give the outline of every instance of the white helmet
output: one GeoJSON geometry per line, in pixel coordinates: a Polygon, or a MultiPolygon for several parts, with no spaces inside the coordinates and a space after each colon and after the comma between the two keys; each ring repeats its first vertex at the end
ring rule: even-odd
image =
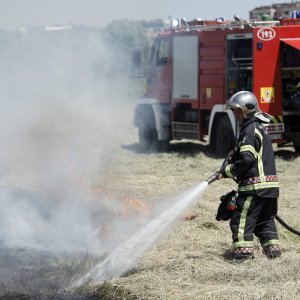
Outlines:
{"type": "Polygon", "coordinates": [[[249,118],[254,116],[255,113],[261,112],[258,106],[258,102],[256,96],[252,93],[248,91],[242,91],[235,93],[228,101],[225,106],[225,109],[232,109],[241,108],[242,111],[245,118],[249,118]]]}

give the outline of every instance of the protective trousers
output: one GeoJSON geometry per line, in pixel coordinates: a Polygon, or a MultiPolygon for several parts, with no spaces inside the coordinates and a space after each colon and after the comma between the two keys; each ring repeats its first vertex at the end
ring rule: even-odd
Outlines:
{"type": "Polygon", "coordinates": [[[230,227],[232,232],[233,246],[235,248],[254,248],[253,235],[254,234],[259,238],[262,248],[271,245],[275,245],[279,243],[277,231],[274,218],[277,213],[277,198],[265,198],[254,196],[244,195],[241,193],[238,197],[236,202],[237,208],[232,217],[230,223],[230,227]]]}

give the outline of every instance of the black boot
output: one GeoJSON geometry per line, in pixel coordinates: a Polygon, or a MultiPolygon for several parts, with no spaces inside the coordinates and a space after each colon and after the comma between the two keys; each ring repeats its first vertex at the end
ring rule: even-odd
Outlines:
{"type": "Polygon", "coordinates": [[[272,259],[277,258],[281,256],[281,252],[280,248],[278,244],[273,244],[275,245],[270,245],[263,247],[263,252],[268,258],[272,259]]]}
{"type": "Polygon", "coordinates": [[[242,248],[235,248],[232,253],[232,258],[233,260],[244,261],[249,259],[253,259],[254,257],[254,249],[252,248],[240,247],[242,248]]]}

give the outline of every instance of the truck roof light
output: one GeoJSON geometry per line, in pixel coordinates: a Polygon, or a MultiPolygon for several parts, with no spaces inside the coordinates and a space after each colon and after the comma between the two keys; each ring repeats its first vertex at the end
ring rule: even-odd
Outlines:
{"type": "Polygon", "coordinates": [[[180,19],[172,19],[171,22],[171,27],[172,29],[178,27],[180,23],[179,20],[180,19]]]}

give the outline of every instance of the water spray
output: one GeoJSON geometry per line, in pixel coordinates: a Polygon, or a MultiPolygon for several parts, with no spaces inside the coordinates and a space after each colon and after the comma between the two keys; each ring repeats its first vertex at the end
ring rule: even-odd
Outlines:
{"type": "Polygon", "coordinates": [[[78,288],[83,285],[90,284],[98,284],[119,277],[125,273],[131,268],[138,258],[142,256],[159,237],[177,220],[179,215],[187,208],[193,205],[205,191],[208,185],[208,181],[202,181],[180,195],[179,200],[172,205],[165,211],[164,211],[139,230],[132,236],[111,253],[101,262],[92,269],[86,274],[74,282],[69,286],[69,290],[75,291],[78,288]]]}
{"type": "Polygon", "coordinates": [[[206,180],[197,184],[183,194],[181,196],[177,202],[173,204],[170,208],[160,214],[152,220],[116,249],[101,262],[92,269],[86,274],[71,284],[69,289],[73,290],[85,284],[96,284],[119,277],[131,268],[137,259],[142,256],[159,237],[159,236],[171,226],[183,210],[193,205],[205,191],[208,185],[217,180],[227,165],[233,152],[230,152],[225,159],[220,170],[212,175],[206,180]]]}
{"type": "MultiPolygon", "coordinates": [[[[211,175],[209,178],[193,187],[188,191],[174,204],[168,209],[160,214],[139,230],[135,234],[122,244],[103,260],[87,273],[75,281],[69,286],[69,290],[74,291],[83,285],[92,284],[99,284],[112,279],[120,277],[130,269],[139,257],[141,257],[158,238],[165,231],[173,224],[183,210],[195,203],[204,192],[208,185],[219,179],[219,176],[224,172],[226,167],[231,160],[235,152],[230,151],[226,157],[222,165],[220,170],[211,175]]],[[[277,215],[276,217],[277,221],[279,218],[277,215]]],[[[281,217],[279,221],[283,222],[281,217]]]]}

